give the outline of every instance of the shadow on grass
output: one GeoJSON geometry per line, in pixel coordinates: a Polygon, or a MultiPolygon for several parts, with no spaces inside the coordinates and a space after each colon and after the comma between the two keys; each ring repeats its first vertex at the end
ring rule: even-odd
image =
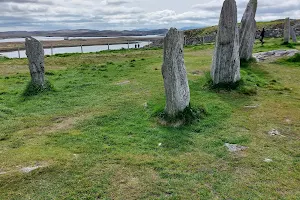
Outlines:
{"type": "Polygon", "coordinates": [[[22,95],[24,97],[29,97],[33,96],[47,92],[52,91],[54,91],[54,86],[47,80],[43,86],[41,86],[32,82],[32,81],[29,82],[26,87],[22,95]]]}

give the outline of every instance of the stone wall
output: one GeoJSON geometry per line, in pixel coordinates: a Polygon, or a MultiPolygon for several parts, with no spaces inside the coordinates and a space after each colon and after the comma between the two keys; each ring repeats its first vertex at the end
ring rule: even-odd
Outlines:
{"type": "MultiPolygon", "coordinates": [[[[283,34],[284,30],[282,29],[266,29],[265,36],[267,38],[283,38],[283,34]]],[[[300,36],[300,27],[299,27],[295,29],[296,35],[299,36],[300,36]]],[[[257,30],[256,35],[257,40],[260,36],[260,30],[257,30]]]]}

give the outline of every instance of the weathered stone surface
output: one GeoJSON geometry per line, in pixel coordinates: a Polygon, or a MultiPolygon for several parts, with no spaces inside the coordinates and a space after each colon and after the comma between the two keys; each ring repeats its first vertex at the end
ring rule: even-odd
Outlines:
{"type": "Polygon", "coordinates": [[[215,47],[215,52],[214,52],[212,68],[211,72],[211,76],[214,84],[225,83],[233,83],[240,80],[240,69],[239,46],[239,33],[237,23],[237,9],[235,0],[225,0],[222,9],[220,17],[219,26],[215,47]]]}
{"type": "Polygon", "coordinates": [[[167,34],[164,40],[164,62],[162,68],[162,74],[164,79],[164,83],[166,96],[166,103],[165,112],[170,116],[175,116],[178,112],[182,111],[189,106],[190,100],[190,93],[187,76],[186,70],[184,62],[183,48],[184,40],[184,36],[183,32],[178,30],[172,27],[167,34]]]}
{"type": "Polygon", "coordinates": [[[257,62],[261,62],[267,60],[274,60],[285,56],[290,57],[295,55],[295,54],[300,52],[300,51],[294,49],[292,50],[276,50],[265,52],[257,53],[253,54],[253,58],[255,58],[257,62]]]}
{"type": "Polygon", "coordinates": [[[246,150],[248,147],[243,146],[235,144],[233,144],[225,143],[225,145],[228,149],[230,152],[236,152],[246,150]]]}
{"type": "Polygon", "coordinates": [[[297,40],[296,33],[293,27],[291,27],[290,34],[292,38],[292,41],[295,43],[297,43],[297,40]]]}
{"type": "Polygon", "coordinates": [[[29,66],[31,77],[33,83],[42,86],[44,86],[45,81],[44,74],[44,52],[42,44],[37,40],[31,37],[28,38],[27,37],[25,42],[26,54],[29,62],[29,66]]]}
{"type": "Polygon", "coordinates": [[[256,30],[256,23],[255,18],[257,7],[257,0],[250,0],[245,11],[241,21],[240,36],[240,59],[243,59],[248,60],[252,57],[253,47],[255,42],[256,30]]]}
{"type": "Polygon", "coordinates": [[[285,19],[284,30],[284,41],[285,43],[289,43],[290,41],[290,19],[288,18],[285,19]]]}

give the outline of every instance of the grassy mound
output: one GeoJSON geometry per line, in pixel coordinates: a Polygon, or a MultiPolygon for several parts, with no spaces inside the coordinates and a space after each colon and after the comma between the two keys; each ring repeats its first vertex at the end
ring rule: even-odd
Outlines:
{"type": "MultiPolygon", "coordinates": [[[[218,92],[223,91],[236,91],[242,94],[249,95],[256,95],[258,87],[262,87],[266,85],[267,83],[262,74],[255,73],[250,70],[252,69],[242,69],[241,72],[241,80],[234,83],[222,83],[215,85],[214,85],[211,77],[209,73],[206,74],[206,78],[207,80],[205,86],[211,90],[214,90],[218,92]]],[[[252,62],[253,64],[253,60],[249,62],[245,62],[247,63],[247,67],[249,67],[252,62]]]]}
{"type": "Polygon", "coordinates": [[[34,83],[31,80],[27,85],[25,91],[24,89],[23,96],[26,97],[33,96],[46,92],[50,91],[54,91],[54,87],[49,81],[45,81],[45,85],[43,86],[38,85],[34,83]]]}
{"type": "Polygon", "coordinates": [[[174,126],[189,125],[202,119],[207,115],[206,109],[203,107],[192,107],[190,104],[184,111],[180,112],[175,116],[169,116],[166,112],[161,110],[155,113],[155,116],[158,117],[158,118],[161,123],[161,124],[169,126],[174,126]]]}
{"type": "Polygon", "coordinates": [[[295,55],[291,57],[286,59],[287,62],[300,62],[300,53],[299,53],[295,54],[295,55]]]}

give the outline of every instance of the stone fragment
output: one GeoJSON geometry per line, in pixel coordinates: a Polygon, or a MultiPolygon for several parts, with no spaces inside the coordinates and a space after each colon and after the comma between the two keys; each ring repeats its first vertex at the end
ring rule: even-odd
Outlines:
{"type": "Polygon", "coordinates": [[[292,38],[292,41],[295,43],[297,43],[297,39],[296,34],[294,27],[291,27],[290,34],[292,38]]]}
{"type": "Polygon", "coordinates": [[[296,54],[300,52],[299,50],[293,49],[291,50],[273,50],[268,52],[264,52],[258,53],[253,54],[253,58],[255,58],[257,62],[261,62],[267,60],[272,60],[280,58],[285,56],[288,57],[294,56],[296,54]]]}
{"type": "Polygon", "coordinates": [[[273,160],[268,158],[266,158],[265,157],[264,162],[268,163],[273,162],[273,160]]]}
{"type": "Polygon", "coordinates": [[[253,109],[255,109],[259,107],[259,105],[247,105],[249,106],[244,106],[244,108],[253,109]]]}
{"type": "Polygon", "coordinates": [[[125,85],[130,83],[130,81],[128,80],[125,81],[119,82],[118,81],[117,85],[125,85]]]}
{"type": "Polygon", "coordinates": [[[278,130],[274,129],[273,129],[267,133],[271,136],[281,135],[281,134],[278,130]]]}
{"type": "Polygon", "coordinates": [[[248,147],[243,146],[235,144],[233,144],[225,143],[225,145],[228,149],[230,152],[236,152],[246,150],[248,147]]]}
{"type": "Polygon", "coordinates": [[[25,167],[20,169],[21,172],[26,173],[30,173],[30,172],[35,170],[41,167],[37,166],[33,166],[35,167],[25,167]]]}
{"type": "Polygon", "coordinates": [[[240,80],[240,69],[239,46],[239,33],[237,23],[237,9],[235,0],[225,0],[222,9],[220,17],[216,42],[211,73],[212,80],[214,85],[221,83],[234,83],[240,80]]]}
{"type": "Polygon", "coordinates": [[[284,30],[284,43],[289,43],[290,41],[290,29],[291,31],[290,24],[290,19],[288,18],[285,19],[284,30]]]}
{"type": "Polygon", "coordinates": [[[178,30],[174,28],[171,28],[164,39],[164,60],[162,68],[162,73],[164,81],[165,92],[166,96],[166,104],[165,111],[167,115],[171,116],[175,116],[189,106],[190,100],[190,92],[184,60],[183,48],[184,40],[184,36],[183,32],[178,30]]]}
{"type": "Polygon", "coordinates": [[[245,11],[241,21],[240,36],[240,50],[239,48],[240,54],[240,59],[248,60],[252,57],[253,47],[255,42],[256,30],[256,22],[255,18],[257,7],[257,0],[250,0],[245,11]]]}
{"type": "Polygon", "coordinates": [[[32,82],[34,84],[44,87],[45,81],[44,74],[45,76],[44,67],[44,50],[42,44],[37,40],[31,37],[27,37],[25,42],[26,54],[29,62],[29,66],[32,82]]]}

